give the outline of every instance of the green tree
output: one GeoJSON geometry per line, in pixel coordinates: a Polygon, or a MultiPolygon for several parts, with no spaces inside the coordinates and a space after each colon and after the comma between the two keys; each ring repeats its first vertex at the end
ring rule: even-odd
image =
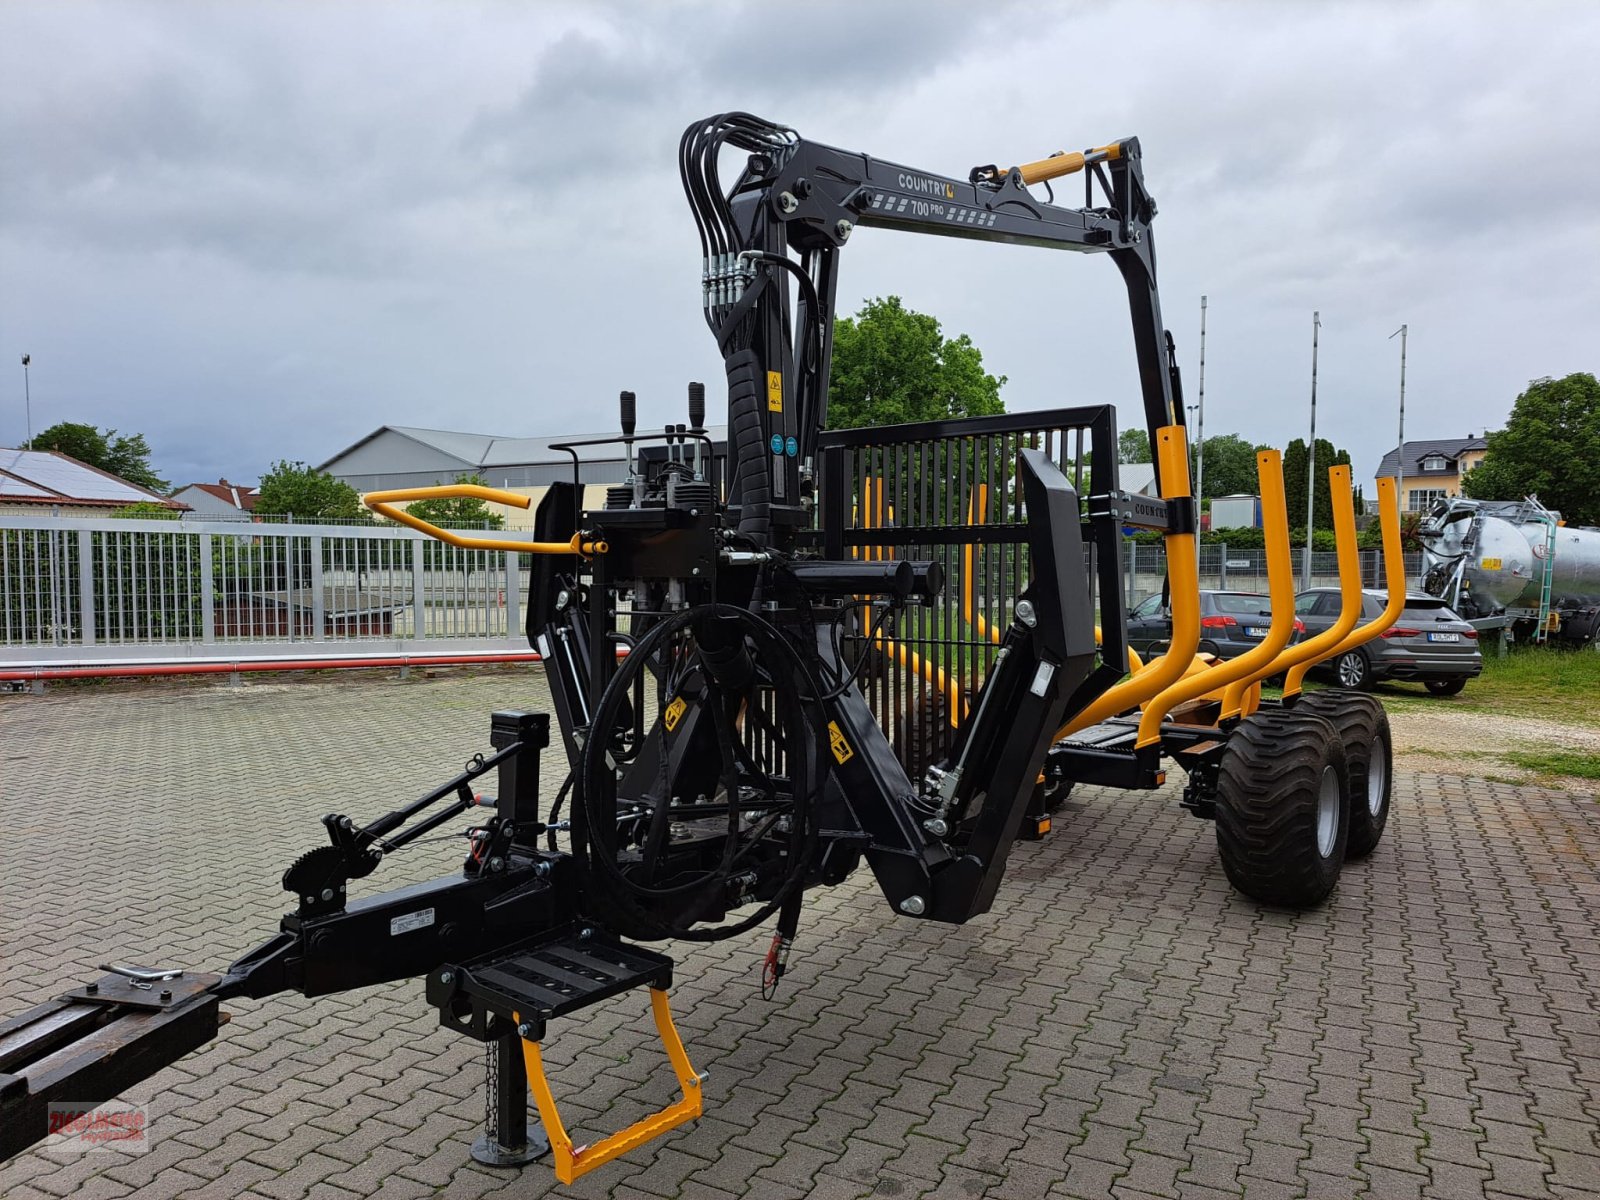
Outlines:
{"type": "Polygon", "coordinates": [[[999,414],[1005,410],[999,392],[1007,377],[985,373],[981,352],[966,334],[946,339],[937,318],[905,308],[898,296],[869,300],[854,317],[836,318],[829,395],[828,426],[834,428],[886,425],[943,418],[999,414]]]}
{"type": "Polygon", "coordinates": [[[116,429],[100,430],[92,425],[73,422],[61,422],[47,429],[33,439],[33,448],[41,450],[55,450],[152,491],[166,492],[170,483],[156,474],[150,465],[151,450],[142,434],[120,435],[116,429]]]}
{"type": "MultiPolygon", "coordinates": [[[[442,529],[481,529],[497,530],[505,528],[505,517],[491,510],[485,501],[475,498],[447,498],[416,501],[407,506],[407,512],[442,529]]],[[[461,474],[453,481],[457,484],[487,485],[486,479],[478,474],[461,474]]]]}
{"type": "Polygon", "coordinates": [[[1518,500],[1535,493],[1544,505],[1560,511],[1567,522],[1576,525],[1600,524],[1600,383],[1592,373],[1574,373],[1560,379],[1534,379],[1516,401],[1505,428],[1487,435],[1487,449],[1483,461],[1463,478],[1463,490],[1468,497],[1492,500],[1518,500]]]}
{"type": "MultiPolygon", "coordinates": [[[[1348,465],[1352,462],[1348,452],[1334,447],[1327,439],[1317,438],[1315,459],[1316,481],[1313,506],[1313,521],[1316,530],[1332,530],[1332,504],[1328,468],[1337,465],[1348,465]]],[[[1288,515],[1291,523],[1302,528],[1302,542],[1306,508],[1308,455],[1305,440],[1297,438],[1290,443],[1284,454],[1284,477],[1288,515]]]]}
{"type": "Polygon", "coordinates": [[[1209,497],[1243,494],[1259,494],[1259,482],[1255,458],[1256,452],[1264,447],[1254,445],[1236,434],[1224,434],[1204,439],[1204,476],[1201,482],[1204,496],[1209,497]]]}
{"type": "Polygon", "coordinates": [[[291,515],[297,520],[311,522],[326,519],[371,521],[370,513],[362,506],[359,493],[349,485],[297,461],[280,460],[260,481],[255,513],[262,516],[291,515]]]}
{"type": "Polygon", "coordinates": [[[1139,463],[1153,462],[1148,434],[1143,428],[1129,428],[1118,434],[1118,444],[1119,464],[1139,463]]]}
{"type": "MultiPolygon", "coordinates": [[[[475,498],[440,498],[413,502],[405,508],[408,513],[443,529],[458,530],[498,530],[505,528],[505,518],[490,509],[486,502],[475,498]]],[[[457,569],[465,571],[470,578],[472,571],[491,566],[486,552],[455,547],[444,542],[430,539],[423,546],[424,561],[430,569],[457,569]]],[[[487,481],[479,474],[461,474],[453,482],[460,484],[486,485],[487,481]]]]}
{"type": "Polygon", "coordinates": [[[158,519],[175,520],[181,518],[181,513],[155,501],[142,501],[114,510],[111,515],[116,518],[135,519],[158,519]]]}
{"type": "MultiPolygon", "coordinates": [[[[1400,517],[1400,530],[1401,544],[1403,552],[1419,551],[1423,548],[1418,532],[1422,519],[1422,514],[1414,512],[1401,512],[1400,517]]],[[[1361,549],[1382,549],[1383,544],[1381,522],[1375,518],[1359,533],[1358,544],[1361,549]]]]}

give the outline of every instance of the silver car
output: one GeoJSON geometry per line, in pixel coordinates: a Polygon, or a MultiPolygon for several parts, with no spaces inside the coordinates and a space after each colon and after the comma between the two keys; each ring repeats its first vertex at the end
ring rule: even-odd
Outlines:
{"type": "MultiPolygon", "coordinates": [[[[1410,594],[1397,622],[1379,637],[1319,666],[1318,671],[1348,689],[1366,690],[1379,680],[1422,682],[1432,694],[1445,696],[1460,693],[1468,680],[1483,671],[1477,631],[1437,597],[1410,594]]],[[[1304,590],[1297,596],[1296,613],[1305,623],[1308,638],[1331,627],[1340,612],[1340,593],[1334,587],[1304,590]]],[[[1383,611],[1388,597],[1383,592],[1365,591],[1362,621],[1372,620],[1383,611]]]]}

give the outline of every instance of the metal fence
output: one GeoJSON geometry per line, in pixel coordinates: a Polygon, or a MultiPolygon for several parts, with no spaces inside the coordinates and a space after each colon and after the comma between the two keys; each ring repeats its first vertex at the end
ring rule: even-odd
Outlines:
{"type": "MultiPolygon", "coordinates": [[[[246,524],[235,522],[0,516],[0,666],[25,667],[81,663],[206,661],[520,652],[529,649],[522,632],[529,575],[512,552],[459,550],[399,527],[246,524]]],[[[1214,545],[1200,548],[1201,587],[1265,591],[1265,552],[1214,545]]],[[[1023,558],[1004,545],[979,549],[973,588],[965,594],[987,621],[1001,620],[994,606],[1014,591],[1023,558]]],[[[1126,544],[1122,578],[1129,608],[1161,589],[1166,565],[1162,546],[1126,544]]],[[[1336,555],[1313,554],[1313,586],[1337,584],[1336,555]]],[[[1363,579],[1368,586],[1383,585],[1378,552],[1363,551],[1363,579]]],[[[957,556],[947,573],[950,605],[961,595],[966,570],[957,556]]],[[[973,515],[949,499],[948,525],[965,525],[973,515]]],[[[958,624],[953,609],[939,625],[939,642],[958,624]]],[[[1420,572],[1420,555],[1407,555],[1408,579],[1420,572]]]]}
{"type": "MultiPolygon", "coordinates": [[[[1268,584],[1264,549],[1232,549],[1222,543],[1199,547],[1200,588],[1266,593],[1268,584]]],[[[1165,575],[1165,547],[1158,545],[1143,545],[1130,541],[1124,548],[1123,576],[1129,609],[1147,597],[1161,591],[1165,575]]],[[[1297,587],[1338,587],[1337,553],[1313,551],[1309,586],[1304,581],[1304,552],[1296,549],[1292,553],[1297,587]]],[[[1359,552],[1363,586],[1380,589],[1387,586],[1380,550],[1363,550],[1359,552]]],[[[1406,576],[1412,587],[1417,588],[1422,568],[1422,553],[1412,552],[1405,554],[1406,576]]]]}
{"type": "Polygon", "coordinates": [[[226,660],[516,652],[529,649],[521,630],[528,576],[512,552],[460,550],[397,527],[0,516],[0,666],[30,666],[80,662],[226,660]]]}

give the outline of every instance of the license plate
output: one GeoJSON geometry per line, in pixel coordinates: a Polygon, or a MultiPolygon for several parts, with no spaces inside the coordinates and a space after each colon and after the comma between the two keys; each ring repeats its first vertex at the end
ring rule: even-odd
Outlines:
{"type": "Polygon", "coordinates": [[[1444,633],[1428,633],[1428,640],[1431,642],[1443,642],[1454,643],[1461,641],[1461,634],[1452,632],[1444,633]]]}
{"type": "Polygon", "coordinates": [[[1245,627],[1244,631],[1247,637],[1261,638],[1265,637],[1268,631],[1267,629],[1258,627],[1245,627]]]}

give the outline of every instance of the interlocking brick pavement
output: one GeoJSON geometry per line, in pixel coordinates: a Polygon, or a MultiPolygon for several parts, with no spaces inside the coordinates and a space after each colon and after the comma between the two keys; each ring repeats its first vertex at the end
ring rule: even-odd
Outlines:
{"type": "MultiPolygon", "coordinates": [[[[679,946],[675,1010],[696,1065],[707,1072],[707,1117],[563,1190],[543,1166],[505,1175],[471,1164],[465,1149],[482,1122],[481,1048],[438,1029],[415,981],[319,1000],[240,1001],[219,1040],[128,1094],[151,1106],[153,1150],[139,1157],[23,1155],[0,1169],[5,1200],[65,1197],[530,1197],[544,1194],[657,1198],[924,1196],[1065,1197],[1600,1197],[1600,933],[1600,812],[1593,797],[1448,776],[1400,774],[1389,835],[1371,860],[1350,866],[1330,904],[1303,915],[1265,910],[1231,892],[1217,864],[1211,829],[1176,807],[1174,789],[1149,796],[1087,790],[1074,798],[1046,843],[1019,845],[993,914],[960,928],[921,924],[889,913],[867,874],[813,897],[784,986],[773,1004],[756,994],[765,934],[708,947],[679,946]]],[[[491,709],[545,705],[539,674],[510,671],[406,681],[349,676],[308,681],[58,691],[0,699],[0,1011],[10,1013],[62,990],[111,958],[216,969],[272,933],[284,903],[279,874],[318,838],[324,812],[373,816],[433,785],[486,745],[491,709]]],[[[592,1138],[672,1099],[672,1084],[639,995],[553,1025],[546,1058],[575,1133],[592,1138]]],[[[449,872],[460,851],[448,843],[398,853],[358,888],[375,891],[449,872]]]]}

